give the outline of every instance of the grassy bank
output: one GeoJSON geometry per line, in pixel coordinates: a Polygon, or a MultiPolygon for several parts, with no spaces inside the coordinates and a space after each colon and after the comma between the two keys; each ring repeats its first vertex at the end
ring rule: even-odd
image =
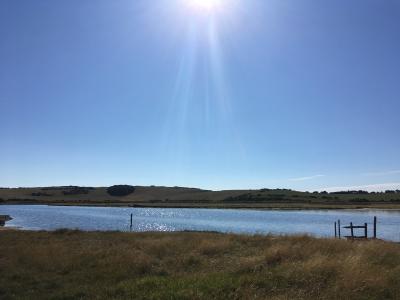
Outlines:
{"type": "Polygon", "coordinates": [[[199,208],[245,208],[268,209],[356,209],[360,208],[393,209],[400,209],[400,191],[392,191],[388,193],[366,193],[357,191],[353,194],[348,192],[340,193],[312,192],[312,193],[281,189],[236,190],[213,191],[191,188],[179,187],[135,186],[133,192],[124,196],[110,195],[105,187],[75,187],[68,186],[64,187],[24,188],[0,188],[0,204],[34,204],[119,206],[154,207],[176,207],[199,208]]]}
{"type": "Polygon", "coordinates": [[[2,231],[0,235],[0,299],[7,299],[176,299],[400,299],[400,245],[378,241],[364,242],[348,242],[343,240],[317,239],[306,237],[272,237],[227,235],[212,233],[112,233],[67,231],[46,232],[2,231]]]}

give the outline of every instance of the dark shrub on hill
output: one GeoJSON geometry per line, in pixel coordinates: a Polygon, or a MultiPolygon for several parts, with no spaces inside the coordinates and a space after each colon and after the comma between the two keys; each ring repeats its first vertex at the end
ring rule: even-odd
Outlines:
{"type": "Polygon", "coordinates": [[[63,194],[66,195],[76,195],[87,194],[89,193],[89,189],[85,187],[73,187],[73,188],[62,191],[63,194]]]}
{"type": "Polygon", "coordinates": [[[133,193],[135,191],[135,187],[128,185],[115,185],[108,188],[107,189],[107,193],[111,195],[112,196],[126,196],[133,193]]]}
{"type": "Polygon", "coordinates": [[[228,197],[223,200],[225,202],[243,202],[255,200],[252,198],[254,198],[252,194],[248,193],[246,194],[244,194],[232,197],[233,196],[228,197]]]}
{"type": "Polygon", "coordinates": [[[44,187],[40,189],[44,191],[53,190],[77,190],[82,189],[89,190],[93,190],[96,188],[92,187],[88,187],[70,186],[55,186],[51,187],[44,187]]]}
{"type": "Polygon", "coordinates": [[[31,193],[31,195],[36,197],[45,196],[52,196],[52,194],[45,193],[39,192],[33,192],[35,193],[31,193]]]}
{"type": "Polygon", "coordinates": [[[333,192],[329,193],[332,194],[338,194],[336,195],[345,194],[356,195],[369,194],[369,192],[368,191],[360,190],[350,190],[349,191],[345,191],[333,192]]]}
{"type": "Polygon", "coordinates": [[[355,199],[350,199],[349,202],[353,202],[357,203],[357,202],[361,203],[366,202],[371,202],[367,199],[363,198],[353,198],[355,199]]]}

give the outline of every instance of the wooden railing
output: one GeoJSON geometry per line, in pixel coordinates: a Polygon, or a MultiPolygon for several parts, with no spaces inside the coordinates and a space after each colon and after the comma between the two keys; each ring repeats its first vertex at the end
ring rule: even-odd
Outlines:
{"type": "Polygon", "coordinates": [[[368,237],[368,224],[366,223],[363,224],[365,225],[357,226],[352,224],[354,223],[350,222],[350,226],[345,226],[342,228],[350,229],[351,233],[351,235],[344,236],[346,237],[344,238],[357,239],[367,239],[368,237]],[[354,229],[364,229],[364,235],[359,236],[355,235],[354,234],[354,229]]]}
{"type": "MultiPolygon", "coordinates": [[[[341,227],[340,219],[336,222],[334,222],[334,226],[335,238],[341,238],[341,228],[349,229],[350,231],[350,235],[343,236],[346,238],[349,239],[368,239],[368,224],[364,222],[364,225],[354,225],[351,221],[349,226],[345,226],[341,227]],[[363,229],[363,235],[355,235],[354,231],[356,230],[354,229],[363,229]]],[[[377,237],[377,218],[375,215],[373,223],[373,238],[376,239],[377,237]]]]}

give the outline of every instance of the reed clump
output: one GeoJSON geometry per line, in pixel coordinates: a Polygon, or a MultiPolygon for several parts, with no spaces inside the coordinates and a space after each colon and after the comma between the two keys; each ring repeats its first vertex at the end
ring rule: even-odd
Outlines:
{"type": "Polygon", "coordinates": [[[0,236],[0,299],[7,299],[400,299],[400,244],[379,241],[357,242],[328,239],[318,239],[306,236],[252,236],[225,234],[184,232],[180,233],[132,233],[110,232],[85,232],[65,230],[51,232],[1,231],[0,236]]]}

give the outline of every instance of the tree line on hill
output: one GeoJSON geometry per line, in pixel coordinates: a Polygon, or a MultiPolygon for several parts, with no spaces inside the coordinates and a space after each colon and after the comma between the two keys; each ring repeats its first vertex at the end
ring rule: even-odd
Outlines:
{"type": "Polygon", "coordinates": [[[346,191],[328,192],[324,191],[320,192],[313,192],[316,194],[325,194],[340,195],[344,195],[348,194],[353,195],[374,194],[400,194],[400,190],[388,190],[380,192],[370,192],[362,190],[350,190],[346,191]]]}

